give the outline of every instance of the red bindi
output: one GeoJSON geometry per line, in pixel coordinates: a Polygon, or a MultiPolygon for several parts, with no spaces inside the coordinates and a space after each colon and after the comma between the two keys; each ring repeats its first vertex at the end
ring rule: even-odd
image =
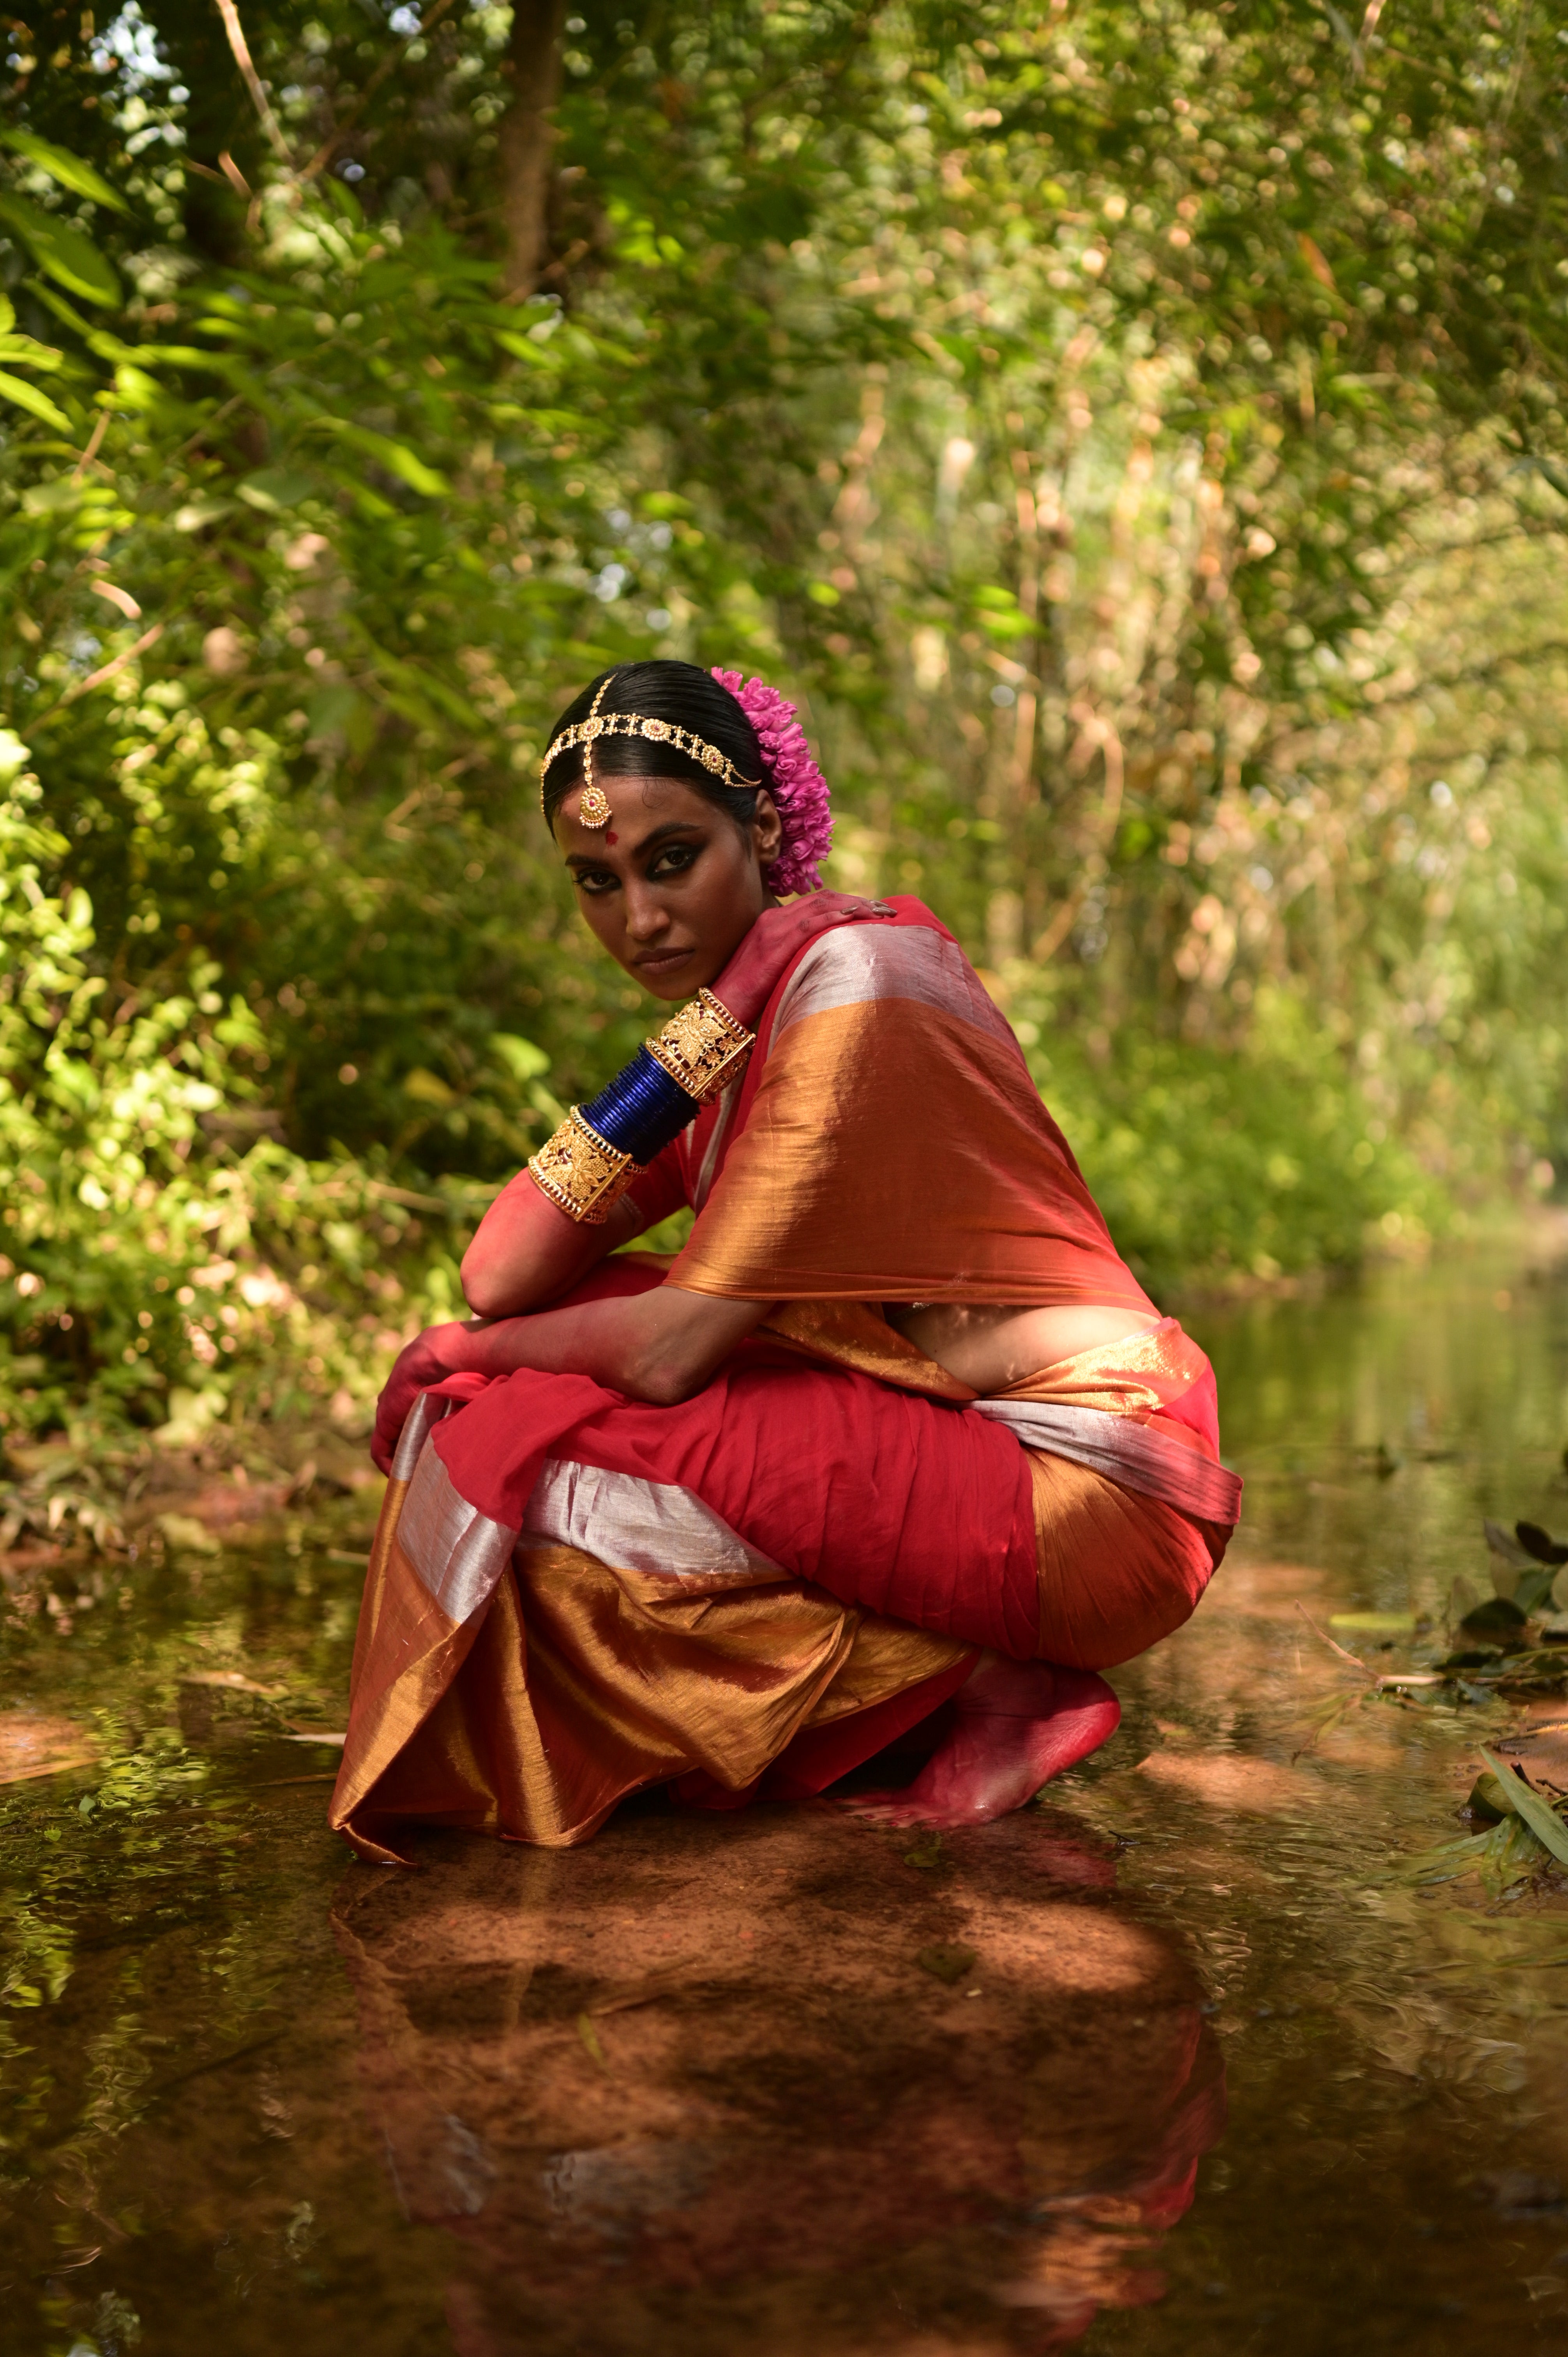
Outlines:
{"type": "Polygon", "coordinates": [[[613,830],[606,833],[605,839],[607,845],[612,845],[616,844],[618,840],[617,834],[613,830]]]}

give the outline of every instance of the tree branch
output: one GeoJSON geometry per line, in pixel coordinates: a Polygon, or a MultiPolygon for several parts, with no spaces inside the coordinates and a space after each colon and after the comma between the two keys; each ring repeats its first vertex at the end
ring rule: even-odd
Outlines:
{"type": "Polygon", "coordinates": [[[288,144],[274,113],[252,58],[234,0],[216,0],[231,49],[271,145],[280,158],[292,167],[293,157],[288,144]]]}

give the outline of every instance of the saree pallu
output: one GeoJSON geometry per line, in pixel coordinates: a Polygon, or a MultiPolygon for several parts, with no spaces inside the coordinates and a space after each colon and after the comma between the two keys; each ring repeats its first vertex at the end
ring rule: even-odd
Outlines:
{"type": "Polygon", "coordinates": [[[570,1297],[585,1299],[663,1282],[777,1305],[703,1392],[673,1407],[640,1405],[581,1376],[456,1377],[422,1396],[403,1432],[371,1556],[354,1658],[349,1725],[330,1819],[365,1857],[394,1862],[393,1828],[423,1819],[556,1846],[585,1840],[628,1793],[661,1782],[706,1803],[817,1792],[927,1717],[963,1684],[980,1649],[1098,1671],[1139,1653],[1189,1617],[1235,1523],[1240,1485],[1219,1463],[1214,1383],[1205,1357],[1172,1319],[982,1400],[886,1323],[882,1300],[1101,1301],[1150,1311],[1029,1079],[1015,1039],[950,936],[917,904],[902,904],[897,927],[848,927],[811,944],[778,981],[748,1072],[652,1166],[635,1191],[650,1222],[685,1200],[699,1216],[674,1264],[619,1254],[570,1297]]]}

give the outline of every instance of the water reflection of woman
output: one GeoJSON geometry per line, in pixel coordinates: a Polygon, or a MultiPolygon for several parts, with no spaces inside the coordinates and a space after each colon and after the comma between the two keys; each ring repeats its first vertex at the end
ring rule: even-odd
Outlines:
{"type": "Polygon", "coordinates": [[[335,1821],[365,1856],[385,1857],[397,1820],[454,1822],[551,1846],[584,1840],[628,1792],[660,1782],[701,1806],[816,1793],[951,1701],[929,1761],[889,1808],[938,1825],[983,1822],[1016,1806],[1112,1731],[1119,1706],[1099,1673],[1142,1652],[1188,1618],[1234,1525],[1240,1484],[1219,1465],[1214,1379],[1203,1355],[1126,1268],[1004,1019],[947,929],[918,900],[863,901],[818,889],[828,796],[790,706],[758,682],[653,662],[606,673],[561,717],[542,764],[542,799],[591,933],[639,985],[682,1011],[501,1190],[473,1239],[462,1272],[475,1321],[433,1327],[403,1352],[381,1402],[375,1453],[392,1477],[366,1589],[335,1821]],[[696,1220],[672,1264],[610,1254],[684,1205],[696,1220]]]}
{"type": "Polygon", "coordinates": [[[627,1815],[575,1858],[437,1836],[421,1839],[419,1876],[348,1877],[333,1914],[360,2012],[360,2081],[410,2216],[456,2232],[466,2247],[446,2298],[453,2343],[467,2357],[592,2349],[597,2357],[745,2348],[756,2357],[864,2357],[868,2349],[1041,2352],[1074,2341],[1101,2312],[1157,2298],[1159,2238],[1184,2215],[1226,2112],[1219,2042],[1199,2011],[1203,1990],[1180,1943],[1114,1901],[1112,1863],[1032,1813],[944,1854],[936,1872],[840,1817],[773,1811],[736,1825],[718,1850],[700,1823],[627,1815]]]}

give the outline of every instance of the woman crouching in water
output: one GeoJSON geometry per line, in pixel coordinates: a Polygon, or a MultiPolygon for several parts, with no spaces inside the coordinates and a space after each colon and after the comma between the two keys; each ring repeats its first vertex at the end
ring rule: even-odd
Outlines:
{"type": "Polygon", "coordinates": [[[1012,1031],[947,929],[917,899],[869,902],[820,890],[829,800],[791,706],[760,682],[663,661],[618,666],[562,716],[542,766],[542,803],[592,934],[639,986],[682,1010],[497,1196],[462,1264],[472,1321],[434,1327],[403,1350],[380,1403],[374,1454],[390,1479],[360,1616],[348,1738],[331,1817],[364,1857],[391,1860],[399,1824],[441,1822],[556,1846],[586,1839],[626,1794],[658,1782],[699,1807],[814,1795],[942,1708],[928,1764],[880,1808],[897,1821],[955,1827],[1011,1811],[1112,1734],[1120,1706],[1100,1673],[1141,1652],[1188,1619],[1235,1525],[1240,1484],[1219,1464],[1215,1382],[1202,1351],[1151,1303],[1119,1256],[1064,1137],[1038,1098],[1012,1031]],[[696,1220],[672,1262],[617,1251],[684,1205],[696,1220]]]}

